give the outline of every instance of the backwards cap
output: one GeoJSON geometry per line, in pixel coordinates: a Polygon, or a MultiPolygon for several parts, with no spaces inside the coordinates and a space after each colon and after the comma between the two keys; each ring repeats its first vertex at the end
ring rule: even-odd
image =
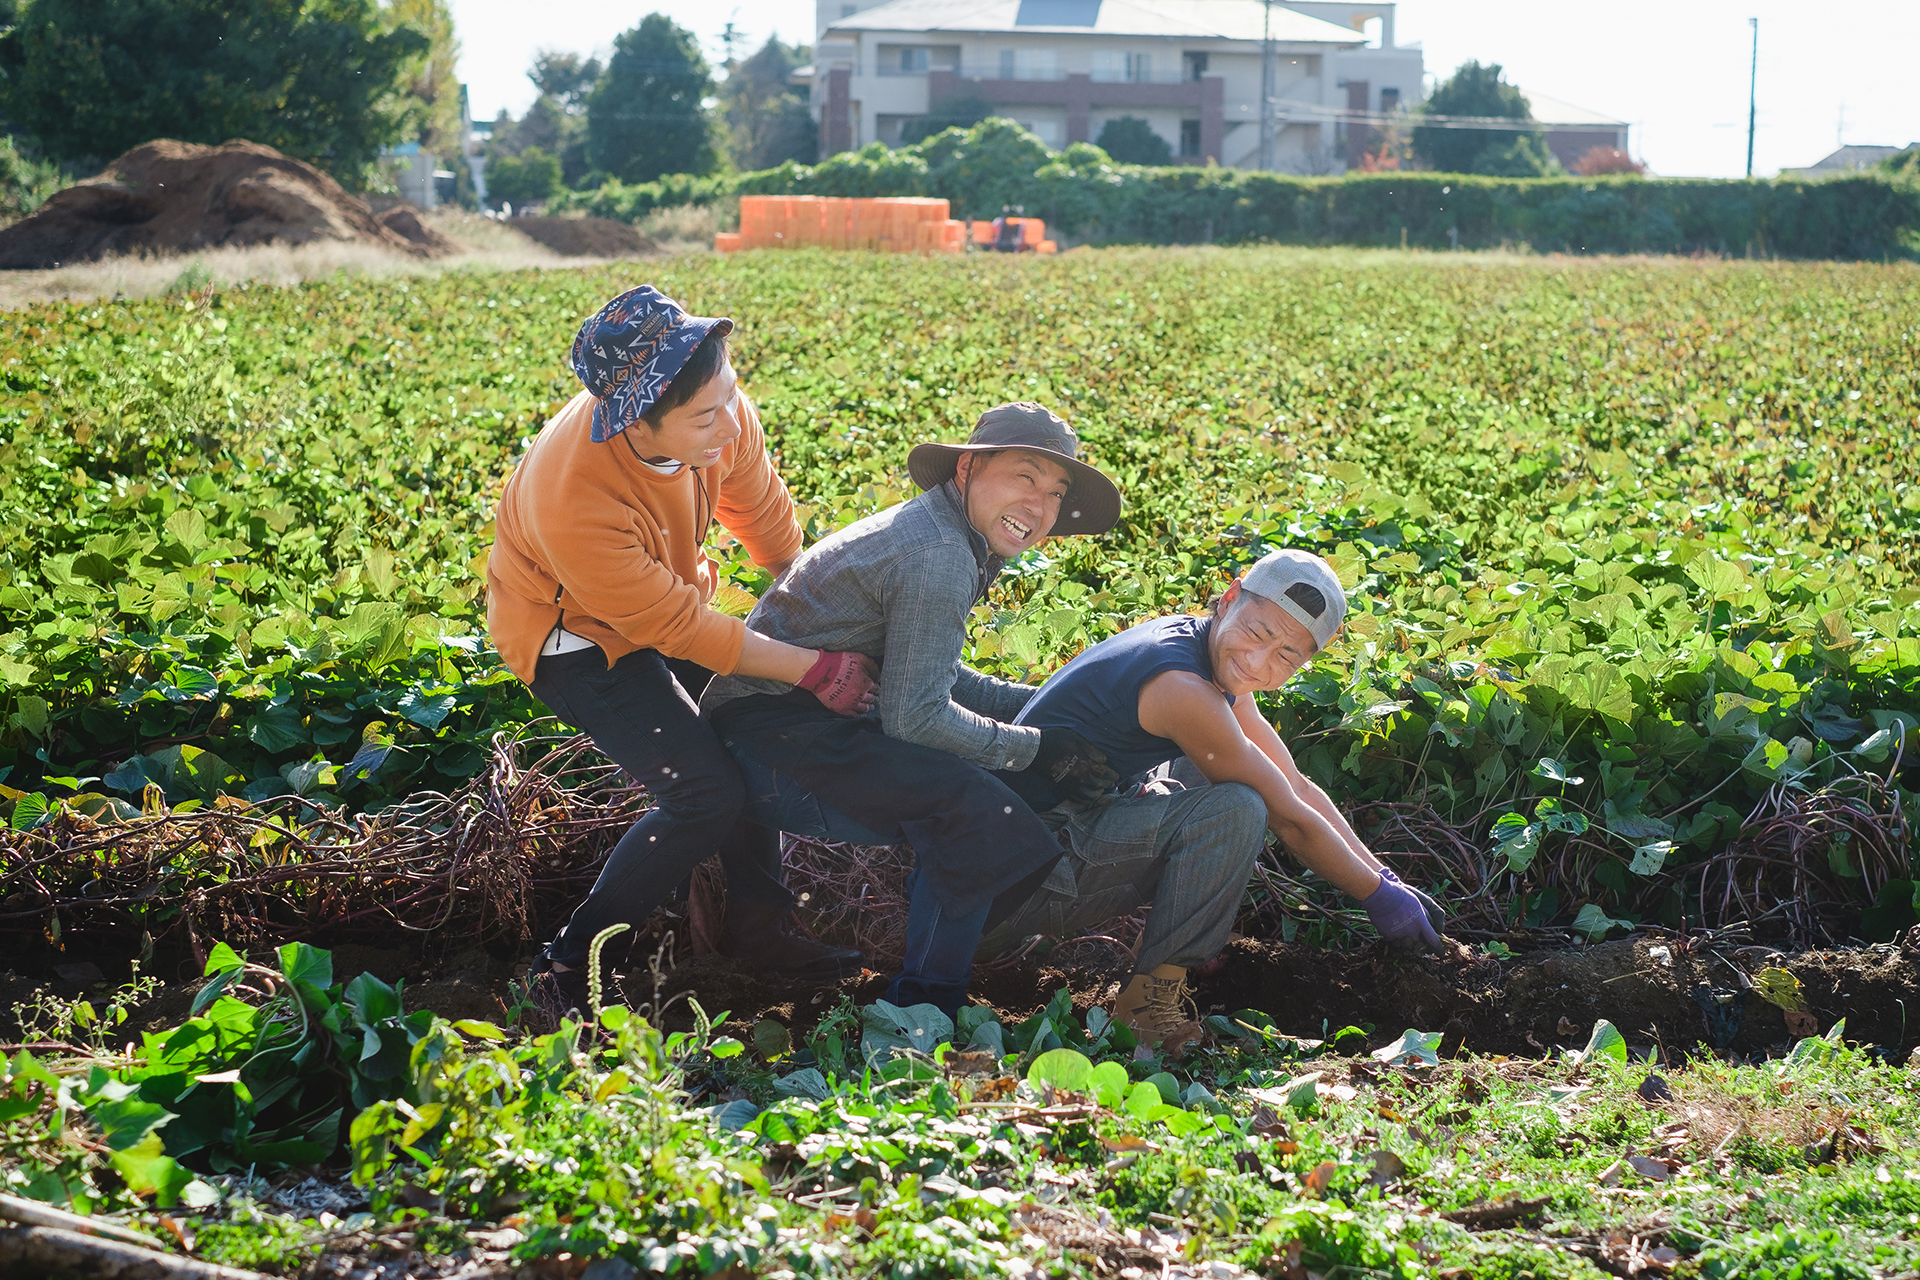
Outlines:
{"type": "Polygon", "coordinates": [[[1324,649],[1337,633],[1347,612],[1347,601],[1337,575],[1326,560],[1309,552],[1282,548],[1263,557],[1240,577],[1242,588],[1274,603],[1309,631],[1318,649],[1324,649]]]}

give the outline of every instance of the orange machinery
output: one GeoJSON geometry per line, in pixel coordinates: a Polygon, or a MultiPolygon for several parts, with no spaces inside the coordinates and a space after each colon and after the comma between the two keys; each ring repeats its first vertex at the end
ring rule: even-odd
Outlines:
{"type": "Polygon", "coordinates": [[[977,220],[970,224],[972,243],[984,249],[1001,252],[1034,252],[1049,254],[1057,252],[1057,242],[1046,238],[1044,221],[1038,218],[1010,216],[992,220],[977,220]]]}
{"type": "Polygon", "coordinates": [[[816,247],[926,253],[960,253],[966,246],[966,224],[949,218],[949,201],[942,199],[914,198],[857,198],[801,196],[741,196],[740,231],[716,235],[715,250],[725,253],[746,249],[816,247]]]}

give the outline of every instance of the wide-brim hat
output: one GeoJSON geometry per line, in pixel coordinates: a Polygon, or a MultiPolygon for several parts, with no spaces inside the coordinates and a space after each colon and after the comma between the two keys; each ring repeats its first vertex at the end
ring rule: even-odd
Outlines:
{"type": "Polygon", "coordinates": [[[657,401],[700,344],[712,333],[729,334],[735,326],[731,318],[697,317],[650,285],[642,285],[615,297],[581,326],[570,353],[570,363],[585,388],[598,399],[592,415],[591,437],[594,442],[607,442],[641,418],[657,401]]]}
{"type": "Polygon", "coordinates": [[[1121,516],[1122,502],[1117,486],[1097,469],[1077,459],[1079,439],[1068,423],[1033,401],[999,405],[983,413],[964,444],[922,443],[910,452],[907,465],[911,478],[924,490],[933,489],[954,477],[961,454],[1024,448],[1053,455],[1069,475],[1069,489],[1049,536],[1096,534],[1112,529],[1121,516]]]}

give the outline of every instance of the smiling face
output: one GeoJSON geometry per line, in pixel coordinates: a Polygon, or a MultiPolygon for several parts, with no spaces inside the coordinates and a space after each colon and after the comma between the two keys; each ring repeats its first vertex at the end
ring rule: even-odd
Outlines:
{"type": "Polygon", "coordinates": [[[1305,627],[1273,602],[1243,589],[1237,579],[1220,599],[1208,637],[1209,654],[1214,672],[1214,682],[1227,693],[1238,695],[1280,688],[1318,652],[1312,637],[1305,627]]]}
{"type": "Polygon", "coordinates": [[[686,402],[664,412],[656,426],[644,420],[629,429],[637,434],[633,441],[638,452],[650,461],[673,460],[695,467],[708,467],[718,462],[724,449],[741,433],[739,415],[731,411],[738,394],[738,380],[729,360],[723,360],[719,371],[686,402]]]}
{"type": "Polygon", "coordinates": [[[1039,544],[1053,528],[1068,490],[1068,471],[1044,453],[1025,449],[1009,449],[990,453],[966,453],[959,458],[955,477],[964,499],[969,521],[985,538],[994,554],[1009,560],[1039,544]]]}

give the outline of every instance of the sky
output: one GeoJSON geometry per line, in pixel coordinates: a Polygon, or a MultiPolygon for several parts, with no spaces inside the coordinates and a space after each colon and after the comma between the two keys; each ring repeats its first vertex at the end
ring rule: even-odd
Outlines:
{"type": "MultiPolygon", "coordinates": [[[[1920,140],[1920,96],[1913,92],[1920,55],[1920,0],[1865,0],[1830,8],[1797,0],[1421,0],[1400,0],[1397,41],[1423,43],[1428,74],[1443,76],[1467,59],[1501,63],[1510,82],[1630,122],[1632,151],[1657,173],[1674,176],[1738,177],[1745,171],[1751,16],[1759,19],[1755,174],[1814,163],[1840,142],[1898,146],[1920,140]]],[[[699,36],[716,62],[722,56],[721,31],[732,21],[749,52],[773,33],[790,42],[811,42],[815,8],[811,0],[543,0],[450,0],[475,117],[492,119],[503,106],[518,115],[534,98],[524,70],[541,47],[606,55],[614,37],[651,11],[663,11],[699,36]]]]}

